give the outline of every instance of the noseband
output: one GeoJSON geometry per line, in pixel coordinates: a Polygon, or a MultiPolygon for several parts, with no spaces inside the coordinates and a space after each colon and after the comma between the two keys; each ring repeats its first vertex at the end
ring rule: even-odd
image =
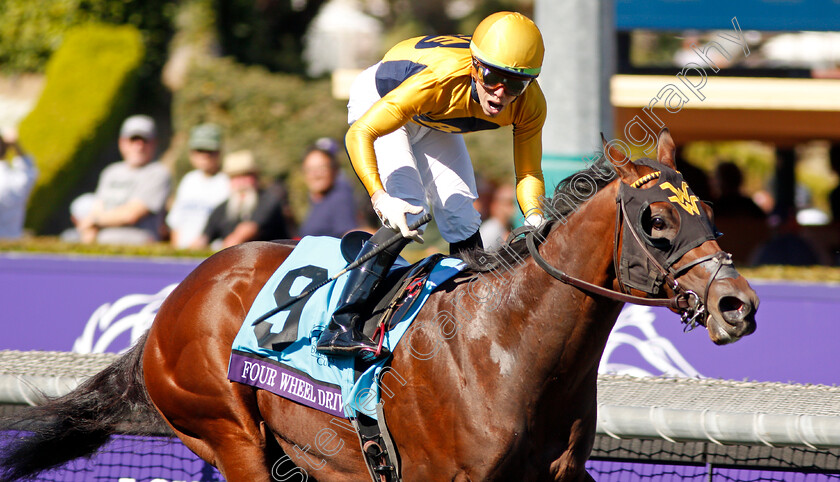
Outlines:
{"type": "MultiPolygon", "coordinates": [[[[707,241],[708,236],[697,236],[693,239],[689,239],[687,245],[692,246],[672,261],[660,262],[641,238],[635,226],[628,217],[624,191],[620,190],[618,195],[615,228],[614,258],[616,277],[622,291],[611,290],[571,276],[551,265],[540,254],[537,245],[537,239],[541,242],[546,240],[539,228],[523,227],[515,230],[511,239],[524,234],[528,249],[537,264],[555,279],[589,293],[598,295],[621,302],[650,306],[664,306],[679,314],[687,332],[699,325],[705,325],[709,313],[706,308],[711,285],[717,278],[723,268],[732,266],[731,255],[722,251],[698,258],[678,268],[672,267],[687,251],[707,241]],[[628,237],[620,238],[621,229],[624,225],[636,244],[632,246],[642,252],[647,260],[658,272],[660,281],[653,290],[641,289],[649,294],[656,294],[659,285],[663,282],[674,292],[674,296],[666,299],[640,297],[629,294],[626,281],[622,279],[622,271],[619,267],[618,246],[628,237]],[[708,278],[703,299],[695,292],[681,286],[677,279],[692,268],[710,262],[715,264],[709,271],[713,274],[708,278]]],[[[642,177],[630,187],[638,188],[645,183],[659,177],[658,172],[642,177]]],[[[629,251],[622,248],[622,254],[629,251]]]]}

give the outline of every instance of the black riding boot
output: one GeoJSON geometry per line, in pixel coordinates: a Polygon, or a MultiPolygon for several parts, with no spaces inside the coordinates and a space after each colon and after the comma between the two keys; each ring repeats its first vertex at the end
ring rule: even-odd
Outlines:
{"type": "MultiPolygon", "coordinates": [[[[410,240],[404,239],[367,261],[358,268],[351,271],[342,292],[338,307],[332,316],[327,328],[321,334],[317,344],[317,351],[324,354],[340,356],[356,356],[362,351],[375,352],[379,345],[362,333],[358,324],[368,298],[388,272],[401,251],[410,240]]],[[[367,253],[395,234],[393,229],[382,227],[364,244],[356,259],[367,253]]],[[[383,346],[380,358],[391,353],[383,346]]]]}
{"type": "Polygon", "coordinates": [[[483,248],[483,243],[479,231],[477,231],[466,240],[450,243],[450,256],[456,257],[460,257],[461,253],[474,249],[478,247],[483,248]]]}

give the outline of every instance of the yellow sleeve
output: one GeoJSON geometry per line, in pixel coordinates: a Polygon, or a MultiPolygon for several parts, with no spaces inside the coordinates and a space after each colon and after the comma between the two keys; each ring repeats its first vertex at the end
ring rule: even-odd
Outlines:
{"type": "Polygon", "coordinates": [[[375,103],[365,114],[351,125],[345,137],[346,146],[353,168],[370,195],[380,189],[384,189],[379,173],[377,160],[373,145],[376,139],[397,130],[411,120],[413,116],[433,109],[430,105],[436,101],[435,82],[422,72],[412,76],[375,103]]]}
{"type": "Polygon", "coordinates": [[[542,129],[545,122],[546,110],[546,104],[544,96],[538,85],[534,82],[520,100],[525,103],[515,121],[513,130],[514,140],[514,160],[516,180],[516,193],[518,202],[522,211],[525,216],[535,213],[542,214],[539,198],[545,195],[545,185],[541,167],[542,149],[542,129]]]}

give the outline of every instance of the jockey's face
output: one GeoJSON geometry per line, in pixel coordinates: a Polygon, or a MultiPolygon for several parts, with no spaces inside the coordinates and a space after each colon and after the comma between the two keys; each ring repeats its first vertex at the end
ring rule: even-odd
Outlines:
{"type": "Polygon", "coordinates": [[[503,85],[499,85],[494,88],[489,87],[477,80],[476,84],[479,101],[483,111],[488,117],[495,117],[502,112],[503,109],[513,101],[517,97],[507,93],[503,85]]]}

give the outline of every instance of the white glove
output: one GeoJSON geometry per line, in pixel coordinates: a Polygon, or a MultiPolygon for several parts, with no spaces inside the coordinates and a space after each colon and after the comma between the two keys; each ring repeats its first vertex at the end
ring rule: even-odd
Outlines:
{"type": "Polygon", "coordinates": [[[543,215],[535,213],[527,216],[524,223],[532,227],[537,228],[543,224],[544,220],[543,215]]]}
{"type": "Polygon", "coordinates": [[[399,230],[404,237],[411,238],[420,243],[424,242],[418,230],[410,230],[406,218],[406,214],[419,214],[423,212],[423,207],[412,205],[401,199],[393,197],[384,192],[382,193],[373,204],[374,209],[384,225],[392,229],[399,230]]]}

